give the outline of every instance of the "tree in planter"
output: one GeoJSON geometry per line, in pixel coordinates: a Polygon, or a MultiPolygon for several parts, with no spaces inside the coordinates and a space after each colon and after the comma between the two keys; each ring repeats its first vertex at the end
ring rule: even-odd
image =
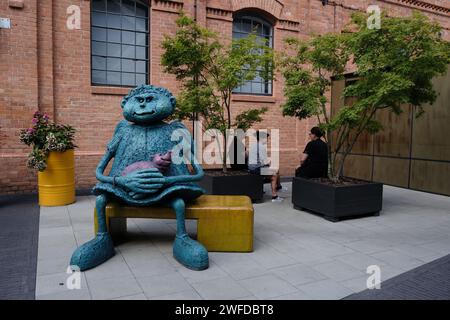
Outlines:
{"type": "Polygon", "coordinates": [[[288,47],[295,50],[295,55],[284,55],[281,59],[282,72],[286,81],[285,92],[287,99],[286,103],[282,105],[283,115],[296,117],[300,119],[316,117],[320,127],[326,132],[326,138],[329,150],[329,179],[337,183],[342,177],[342,171],[346,158],[362,133],[374,134],[382,129],[382,125],[374,118],[378,110],[387,109],[399,115],[402,111],[402,105],[410,104],[416,107],[418,117],[423,113],[422,105],[426,103],[432,104],[437,97],[432,85],[432,79],[436,76],[445,73],[450,62],[450,45],[441,38],[441,28],[438,24],[430,22],[423,14],[415,13],[409,17],[388,17],[383,14],[381,29],[369,29],[366,22],[369,15],[359,13],[353,15],[350,26],[353,32],[316,36],[306,42],[287,38],[288,47]],[[332,77],[342,80],[346,67],[352,63],[356,68],[355,73],[359,80],[343,89],[343,97],[353,97],[355,102],[351,105],[345,105],[333,115],[327,107],[326,93],[330,90],[332,77]]]}
{"type": "Polygon", "coordinates": [[[233,40],[230,44],[226,45],[220,42],[216,33],[200,26],[191,18],[182,13],[177,21],[178,30],[174,36],[166,36],[162,44],[164,51],[162,58],[162,64],[167,72],[175,75],[182,85],[182,90],[178,97],[177,106],[175,117],[181,120],[197,120],[197,116],[201,118],[205,130],[212,129],[220,130],[224,138],[224,147],[222,151],[222,171],[227,172],[227,129],[238,129],[247,130],[255,123],[262,121],[262,116],[268,108],[259,108],[249,109],[232,118],[232,94],[234,89],[259,75],[266,80],[272,79],[273,61],[273,51],[268,45],[253,35],[239,40],[233,40]]]}

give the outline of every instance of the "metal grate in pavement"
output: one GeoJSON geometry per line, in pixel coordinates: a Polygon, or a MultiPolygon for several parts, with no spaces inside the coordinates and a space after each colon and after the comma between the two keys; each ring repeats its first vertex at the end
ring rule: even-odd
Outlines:
{"type": "Polygon", "coordinates": [[[38,244],[39,220],[39,208],[36,196],[0,196],[0,299],[35,299],[35,294],[36,272],[38,244]]]}
{"type": "Polygon", "coordinates": [[[448,255],[426,264],[387,280],[381,283],[381,289],[366,290],[348,296],[343,299],[350,300],[446,300],[450,299],[450,255],[448,255]]]}

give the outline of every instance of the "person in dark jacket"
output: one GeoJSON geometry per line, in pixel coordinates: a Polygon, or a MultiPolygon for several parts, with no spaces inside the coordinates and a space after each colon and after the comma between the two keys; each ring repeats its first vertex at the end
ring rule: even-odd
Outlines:
{"type": "Polygon", "coordinates": [[[311,141],[307,144],[302,155],[301,166],[296,169],[295,176],[298,177],[310,179],[311,178],[316,178],[327,177],[328,173],[328,148],[326,143],[322,139],[323,133],[321,129],[317,127],[313,127],[309,133],[309,137],[311,141]]]}

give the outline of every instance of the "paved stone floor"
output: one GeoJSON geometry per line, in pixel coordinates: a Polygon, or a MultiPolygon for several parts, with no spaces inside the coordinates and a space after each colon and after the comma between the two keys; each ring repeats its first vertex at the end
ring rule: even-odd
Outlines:
{"type": "MultiPolygon", "coordinates": [[[[210,268],[202,272],[191,271],[178,264],[171,255],[171,247],[175,229],[175,220],[129,219],[129,232],[133,240],[118,246],[116,256],[99,267],[81,274],[81,289],[68,290],[65,284],[69,275],[66,270],[72,251],[93,236],[93,210],[95,198],[91,196],[79,197],[76,203],[65,207],[41,207],[36,299],[339,299],[366,288],[367,270],[368,265],[378,265],[381,269],[381,279],[385,280],[450,253],[450,198],[387,186],[384,187],[384,206],[381,216],[349,220],[337,223],[332,223],[312,214],[292,209],[290,195],[291,183],[285,183],[288,190],[280,194],[286,198],[283,203],[271,203],[267,198],[265,203],[255,205],[255,249],[253,253],[210,253],[210,268]]],[[[196,234],[196,221],[189,221],[188,228],[190,233],[196,234]]]]}

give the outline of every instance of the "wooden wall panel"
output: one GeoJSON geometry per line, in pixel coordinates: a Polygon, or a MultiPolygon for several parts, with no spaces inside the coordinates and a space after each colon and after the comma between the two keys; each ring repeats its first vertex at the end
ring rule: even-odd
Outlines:
{"type": "MultiPolygon", "coordinates": [[[[336,114],[337,112],[344,104],[344,100],[342,97],[342,93],[345,87],[345,80],[334,80],[333,83],[331,90],[331,106],[330,111],[333,118],[336,114]]],[[[334,132],[331,137],[332,147],[333,151],[335,146],[336,140],[336,135],[334,132]]]]}
{"type": "MultiPolygon", "coordinates": [[[[352,153],[357,154],[368,154],[366,155],[372,154],[373,148],[373,135],[371,135],[367,133],[361,133],[354,145],[352,149],[352,153]]],[[[354,98],[350,97],[345,99],[345,105],[351,105],[357,100],[354,98]]],[[[351,141],[353,139],[354,135],[351,134],[350,137],[351,141]]]]}
{"type": "Polygon", "coordinates": [[[409,165],[410,160],[408,159],[391,158],[381,157],[375,157],[374,161],[374,165],[373,180],[379,182],[386,183],[386,184],[404,187],[408,187],[409,165]]]}
{"type": "Polygon", "coordinates": [[[450,163],[414,160],[412,162],[411,178],[410,187],[414,189],[443,194],[450,196],[450,163]]]}
{"type": "MultiPolygon", "coordinates": [[[[350,97],[344,98],[342,97],[342,93],[345,88],[347,80],[337,80],[333,82],[331,93],[331,104],[332,102],[331,113],[334,117],[338,111],[345,105],[350,106],[356,101],[355,98],[350,97]]],[[[356,142],[352,150],[352,153],[359,154],[372,154],[373,146],[373,136],[365,133],[362,133],[356,142]]],[[[336,135],[332,134],[332,141],[336,143],[336,135]]]]}
{"type": "MultiPolygon", "coordinates": [[[[347,158],[344,168],[344,175],[367,180],[373,180],[393,185],[442,194],[450,195],[450,68],[446,75],[436,78],[433,82],[438,95],[436,102],[431,106],[424,106],[425,112],[421,118],[414,118],[414,111],[411,106],[405,106],[402,114],[398,116],[386,110],[378,113],[377,117],[384,127],[383,131],[374,136],[365,134],[360,137],[352,151],[352,155],[347,158]],[[372,153],[374,153],[374,158],[372,161],[372,153]]],[[[341,92],[345,87],[345,83],[342,79],[333,83],[332,94],[332,115],[344,104],[341,97],[341,92]]],[[[352,98],[345,98],[345,104],[350,106],[353,102],[352,98]]]]}
{"type": "Polygon", "coordinates": [[[345,80],[334,80],[333,83],[331,90],[331,106],[332,104],[331,113],[333,117],[339,109],[344,105],[344,99],[342,98],[342,94],[345,87],[345,80]]]}
{"type": "Polygon", "coordinates": [[[434,82],[435,88],[439,94],[437,99],[433,106],[428,105],[424,107],[425,113],[422,117],[414,120],[413,128],[412,149],[412,155],[414,158],[440,160],[450,161],[450,70],[446,75],[435,79],[434,82]]]}
{"type": "Polygon", "coordinates": [[[344,176],[347,176],[368,181],[372,180],[372,156],[349,155],[346,159],[344,166],[344,171],[343,169],[344,176]]]}
{"type": "Polygon", "coordinates": [[[373,153],[373,146],[374,136],[367,133],[361,133],[354,145],[352,149],[352,153],[357,154],[372,155],[373,153]]]}
{"type": "Polygon", "coordinates": [[[403,108],[404,112],[399,115],[393,113],[387,109],[381,110],[377,112],[376,118],[383,126],[383,130],[375,135],[374,140],[374,155],[389,156],[409,157],[410,153],[411,133],[411,106],[406,104],[403,108]]]}

